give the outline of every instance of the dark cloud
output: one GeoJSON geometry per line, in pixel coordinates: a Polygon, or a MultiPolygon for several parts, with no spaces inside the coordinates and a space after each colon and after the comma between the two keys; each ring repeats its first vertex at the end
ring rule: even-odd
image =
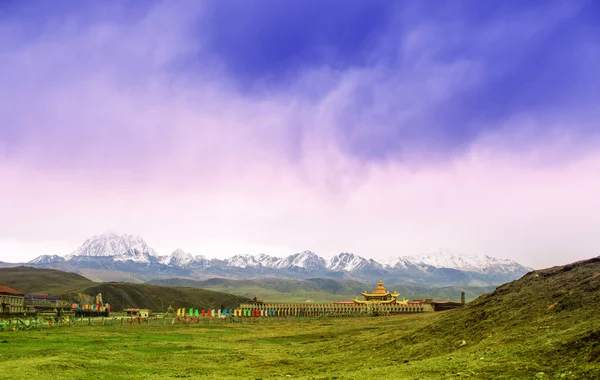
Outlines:
{"type": "MultiPolygon", "coordinates": [[[[227,121],[229,137],[238,129],[256,137],[250,142],[258,148],[287,153],[291,161],[302,161],[305,136],[327,141],[324,146],[334,145],[348,155],[367,162],[453,159],[488,134],[517,132],[523,126],[513,120],[530,118],[528,138],[545,134],[553,115],[569,122],[551,124],[581,138],[594,137],[600,132],[591,121],[600,95],[600,30],[595,16],[599,7],[596,2],[497,2],[405,3],[386,1],[225,1],[198,2],[97,2],[30,5],[22,2],[4,2],[1,10],[0,57],[6,68],[0,75],[0,86],[7,90],[0,92],[0,143],[2,154],[19,155],[20,143],[41,140],[36,149],[97,157],[104,163],[131,154],[132,160],[144,162],[147,156],[164,151],[160,144],[177,126],[145,120],[148,110],[162,109],[165,120],[190,113],[227,121]],[[249,109],[261,109],[260,116],[250,124],[235,115],[247,115],[249,109]],[[95,153],[107,147],[116,154],[95,153]],[[120,139],[114,139],[108,130],[119,132],[120,139]]],[[[191,127],[183,136],[220,135],[222,127],[216,123],[191,127]]]]}
{"type": "MultiPolygon", "coordinates": [[[[216,55],[243,88],[263,89],[271,90],[288,84],[304,70],[324,66],[342,71],[349,67],[367,65],[370,51],[375,47],[380,36],[387,28],[396,3],[388,0],[370,1],[347,0],[297,1],[260,0],[254,1],[226,0],[222,1],[207,2],[204,16],[197,30],[198,38],[205,41],[208,53],[216,55]]],[[[201,54],[196,58],[202,60],[205,56],[201,54]]]]}

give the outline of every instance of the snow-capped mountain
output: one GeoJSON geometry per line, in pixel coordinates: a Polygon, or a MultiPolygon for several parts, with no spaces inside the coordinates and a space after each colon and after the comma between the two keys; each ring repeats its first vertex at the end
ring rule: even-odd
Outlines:
{"type": "Polygon", "coordinates": [[[255,268],[260,267],[273,268],[280,259],[280,258],[275,257],[264,254],[260,254],[256,256],[248,254],[238,254],[224,261],[230,266],[240,268],[255,268]]]}
{"type": "Polygon", "coordinates": [[[60,262],[64,262],[65,258],[58,255],[42,255],[37,257],[29,262],[31,264],[47,264],[60,262]]]}
{"type": "Polygon", "coordinates": [[[189,265],[194,262],[195,259],[193,255],[187,253],[181,249],[177,249],[170,255],[165,257],[161,257],[161,263],[168,265],[182,267],[189,265]]]}
{"type": "Polygon", "coordinates": [[[396,257],[384,259],[378,261],[382,264],[384,268],[401,270],[411,268],[417,268],[421,270],[425,270],[427,265],[421,262],[415,258],[410,256],[399,256],[401,257],[396,257]]]}
{"type": "Polygon", "coordinates": [[[158,254],[141,238],[133,235],[125,234],[118,234],[111,232],[95,236],[87,240],[75,251],[65,257],[68,261],[78,256],[79,258],[86,257],[110,257],[115,261],[131,261],[143,263],[148,263],[159,260],[158,254]]]}
{"type": "Polygon", "coordinates": [[[274,264],[273,268],[281,269],[302,268],[316,270],[321,270],[326,269],[326,261],[322,258],[317,255],[313,252],[309,251],[305,251],[298,253],[294,254],[287,257],[279,260],[274,264]]]}
{"type": "Polygon", "coordinates": [[[456,255],[452,253],[442,251],[438,253],[419,255],[415,257],[416,261],[425,264],[441,268],[448,268],[482,272],[481,271],[487,265],[483,259],[476,256],[456,255]]]}
{"type": "Polygon", "coordinates": [[[255,255],[241,254],[223,260],[194,256],[179,248],[169,255],[160,256],[140,237],[124,234],[107,233],[89,238],[74,252],[64,257],[43,255],[29,262],[29,265],[62,268],[69,267],[113,270],[141,274],[145,276],[182,276],[190,278],[214,276],[235,278],[270,277],[295,278],[313,278],[317,277],[342,278],[373,281],[383,277],[389,282],[419,284],[433,286],[468,285],[496,285],[516,279],[531,270],[513,260],[455,254],[447,251],[417,256],[402,256],[391,259],[375,261],[352,253],[340,253],[327,260],[310,251],[305,251],[280,258],[264,254],[255,255]]]}
{"type": "Polygon", "coordinates": [[[200,254],[195,256],[191,254],[186,252],[182,249],[178,248],[174,252],[167,256],[160,256],[158,262],[163,265],[180,268],[201,268],[210,266],[210,260],[200,254]]]}
{"type": "Polygon", "coordinates": [[[482,257],[471,255],[460,255],[445,251],[441,251],[436,253],[413,256],[402,256],[380,261],[384,267],[390,269],[405,269],[410,267],[419,268],[424,270],[428,267],[441,268],[446,268],[481,273],[487,273],[491,271],[497,271],[505,273],[512,273],[530,269],[512,260],[495,258],[486,255],[482,257]]]}
{"type": "Polygon", "coordinates": [[[506,259],[500,258],[496,258],[485,255],[483,259],[485,263],[482,270],[483,273],[488,273],[493,271],[497,272],[510,273],[515,273],[524,270],[528,271],[532,269],[524,266],[513,260],[506,259]]]}
{"type": "Polygon", "coordinates": [[[331,270],[338,271],[354,272],[369,268],[370,269],[381,269],[384,267],[372,259],[368,260],[360,256],[356,255],[352,253],[341,253],[334,256],[326,262],[326,267],[331,270]]]}
{"type": "Polygon", "coordinates": [[[296,268],[317,269],[315,270],[326,269],[325,260],[314,253],[310,251],[304,251],[282,258],[280,258],[264,254],[260,254],[256,256],[248,254],[243,254],[237,255],[225,260],[228,266],[239,268],[269,268],[282,270],[296,268]]]}

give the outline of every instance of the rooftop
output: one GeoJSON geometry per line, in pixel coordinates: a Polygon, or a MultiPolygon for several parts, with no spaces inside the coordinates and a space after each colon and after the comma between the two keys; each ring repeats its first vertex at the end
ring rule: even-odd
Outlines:
{"type": "Polygon", "coordinates": [[[11,295],[16,295],[20,296],[24,295],[24,293],[9,287],[5,285],[1,285],[0,283],[0,294],[11,295]]]}
{"type": "Polygon", "coordinates": [[[34,294],[26,294],[25,297],[27,299],[32,299],[39,300],[43,299],[52,300],[58,300],[58,298],[54,296],[50,295],[46,293],[36,293],[34,294]]]}

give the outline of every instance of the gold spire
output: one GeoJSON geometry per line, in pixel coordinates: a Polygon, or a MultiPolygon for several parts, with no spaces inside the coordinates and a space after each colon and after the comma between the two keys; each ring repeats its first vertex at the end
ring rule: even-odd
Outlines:
{"type": "Polygon", "coordinates": [[[380,279],[377,287],[374,293],[377,294],[386,294],[387,292],[387,291],[383,284],[382,279],[380,279]]]}

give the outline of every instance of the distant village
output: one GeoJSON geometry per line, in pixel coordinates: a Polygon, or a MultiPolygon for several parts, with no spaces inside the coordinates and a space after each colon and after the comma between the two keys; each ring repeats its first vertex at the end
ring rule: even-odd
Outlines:
{"type": "Polygon", "coordinates": [[[38,293],[26,294],[18,290],[0,284],[0,315],[5,316],[52,316],[56,317],[69,316],[109,316],[111,312],[111,307],[109,303],[103,304],[102,295],[98,294],[95,298],[95,304],[81,304],[71,303],[49,294],[45,293],[38,293]]]}
{"type": "MultiPolygon", "coordinates": [[[[305,304],[267,303],[255,297],[253,302],[240,304],[238,308],[207,309],[181,308],[175,309],[171,306],[162,314],[180,318],[271,317],[278,316],[316,316],[361,314],[382,315],[405,313],[415,313],[441,311],[463,306],[465,302],[465,295],[462,291],[460,302],[448,301],[436,301],[429,298],[422,300],[415,300],[399,299],[399,293],[387,291],[381,279],[373,292],[364,291],[362,295],[363,299],[358,299],[328,303],[309,303],[305,304]]],[[[109,303],[103,300],[102,294],[96,294],[93,304],[83,304],[65,301],[46,293],[38,293],[28,294],[4,285],[0,285],[0,317],[48,317],[52,318],[71,317],[109,317],[113,312],[109,303]]],[[[152,310],[141,308],[128,308],[118,312],[123,316],[142,318],[150,318],[153,314],[152,310]]]]}

